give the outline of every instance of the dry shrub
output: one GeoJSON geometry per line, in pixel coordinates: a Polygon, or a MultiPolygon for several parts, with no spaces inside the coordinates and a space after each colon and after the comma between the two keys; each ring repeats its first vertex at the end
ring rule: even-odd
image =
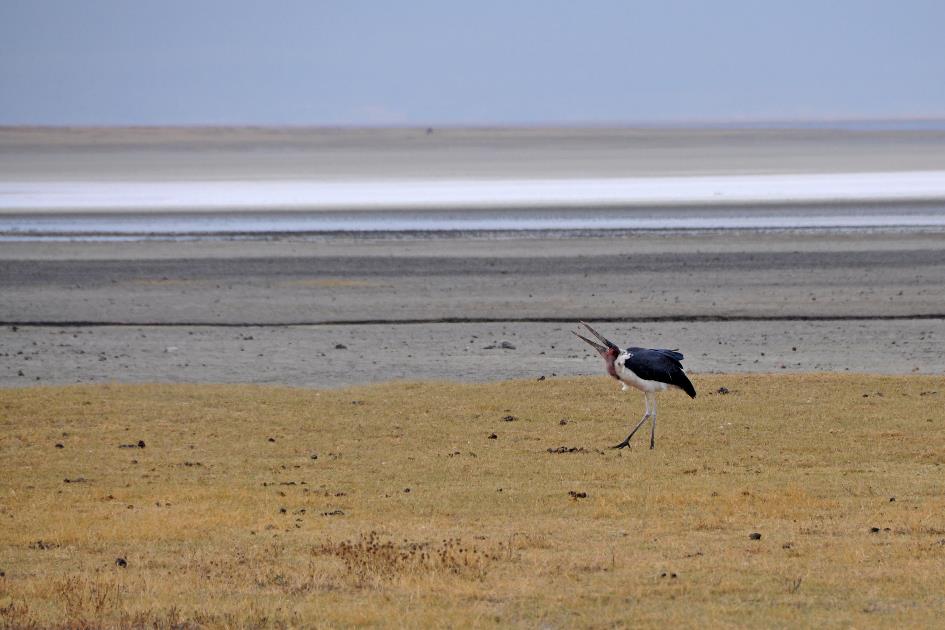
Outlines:
{"type": "Polygon", "coordinates": [[[153,630],[195,630],[202,625],[200,621],[185,619],[180,610],[175,606],[166,609],[141,611],[132,614],[124,613],[120,618],[118,627],[127,628],[149,628],[153,630]]]}
{"type": "Polygon", "coordinates": [[[338,559],[343,563],[345,577],[360,587],[404,576],[434,575],[449,574],[481,579],[485,574],[489,564],[501,558],[501,550],[483,551],[474,546],[464,544],[460,538],[445,539],[437,543],[403,541],[399,544],[389,540],[383,542],[375,530],[365,534],[361,534],[356,541],[326,542],[312,549],[315,556],[330,556],[338,559]]]}
{"type": "Polygon", "coordinates": [[[25,604],[20,604],[12,600],[4,605],[0,605],[0,630],[28,630],[41,627],[39,623],[33,618],[30,612],[29,606],[25,604]]]}
{"type": "Polygon", "coordinates": [[[77,628],[98,626],[107,618],[111,617],[121,609],[123,592],[120,584],[116,581],[98,577],[70,576],[54,584],[53,592],[64,609],[66,618],[77,628]]]}

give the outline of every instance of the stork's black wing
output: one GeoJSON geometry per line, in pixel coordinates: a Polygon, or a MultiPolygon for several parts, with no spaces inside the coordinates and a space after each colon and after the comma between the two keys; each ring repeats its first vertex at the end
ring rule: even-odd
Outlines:
{"type": "Polygon", "coordinates": [[[651,349],[631,347],[628,351],[629,355],[623,364],[642,379],[660,382],[676,386],[682,389],[692,398],[697,395],[694,387],[683,370],[680,361],[684,356],[680,353],[675,351],[663,349],[651,349]]]}
{"type": "Polygon", "coordinates": [[[652,349],[650,351],[664,354],[677,361],[681,361],[684,359],[684,355],[676,350],[662,349],[652,349]]]}

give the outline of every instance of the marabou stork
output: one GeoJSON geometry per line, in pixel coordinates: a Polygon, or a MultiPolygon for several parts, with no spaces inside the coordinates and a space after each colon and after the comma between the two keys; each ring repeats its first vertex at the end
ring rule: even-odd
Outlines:
{"type": "Polygon", "coordinates": [[[656,404],[656,393],[671,387],[680,388],[692,398],[696,398],[696,391],[684,371],[680,362],[685,356],[676,350],[630,347],[623,351],[583,321],[579,322],[605,345],[599,344],[573,331],[571,332],[593,347],[604,358],[606,370],[610,376],[621,382],[624,390],[630,386],[642,391],[645,397],[646,409],[644,416],[623,441],[613,447],[619,449],[629,447],[629,441],[639,428],[649,419],[651,420],[650,450],[654,448],[657,411],[656,404]]]}

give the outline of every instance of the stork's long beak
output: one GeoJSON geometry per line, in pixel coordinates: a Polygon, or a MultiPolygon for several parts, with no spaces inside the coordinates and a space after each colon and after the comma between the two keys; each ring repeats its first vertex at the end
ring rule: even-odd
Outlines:
{"type": "Polygon", "coordinates": [[[572,333],[593,347],[603,356],[607,353],[608,349],[617,349],[617,346],[601,335],[595,330],[583,321],[579,322],[584,326],[598,339],[604,343],[604,345],[599,344],[573,331],[572,333]]]}

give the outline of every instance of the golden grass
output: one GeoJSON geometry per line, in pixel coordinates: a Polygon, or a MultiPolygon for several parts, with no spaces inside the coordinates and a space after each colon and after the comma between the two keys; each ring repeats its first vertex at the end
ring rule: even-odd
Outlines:
{"type": "Polygon", "coordinates": [[[488,384],[400,383],[333,391],[243,386],[88,386],[0,390],[0,626],[432,626],[710,626],[797,627],[938,626],[945,611],[945,380],[937,378],[819,375],[696,375],[700,396],[662,395],[656,451],[646,450],[647,435],[636,435],[631,451],[609,451],[643,410],[642,395],[621,393],[603,377],[488,384]]]}

